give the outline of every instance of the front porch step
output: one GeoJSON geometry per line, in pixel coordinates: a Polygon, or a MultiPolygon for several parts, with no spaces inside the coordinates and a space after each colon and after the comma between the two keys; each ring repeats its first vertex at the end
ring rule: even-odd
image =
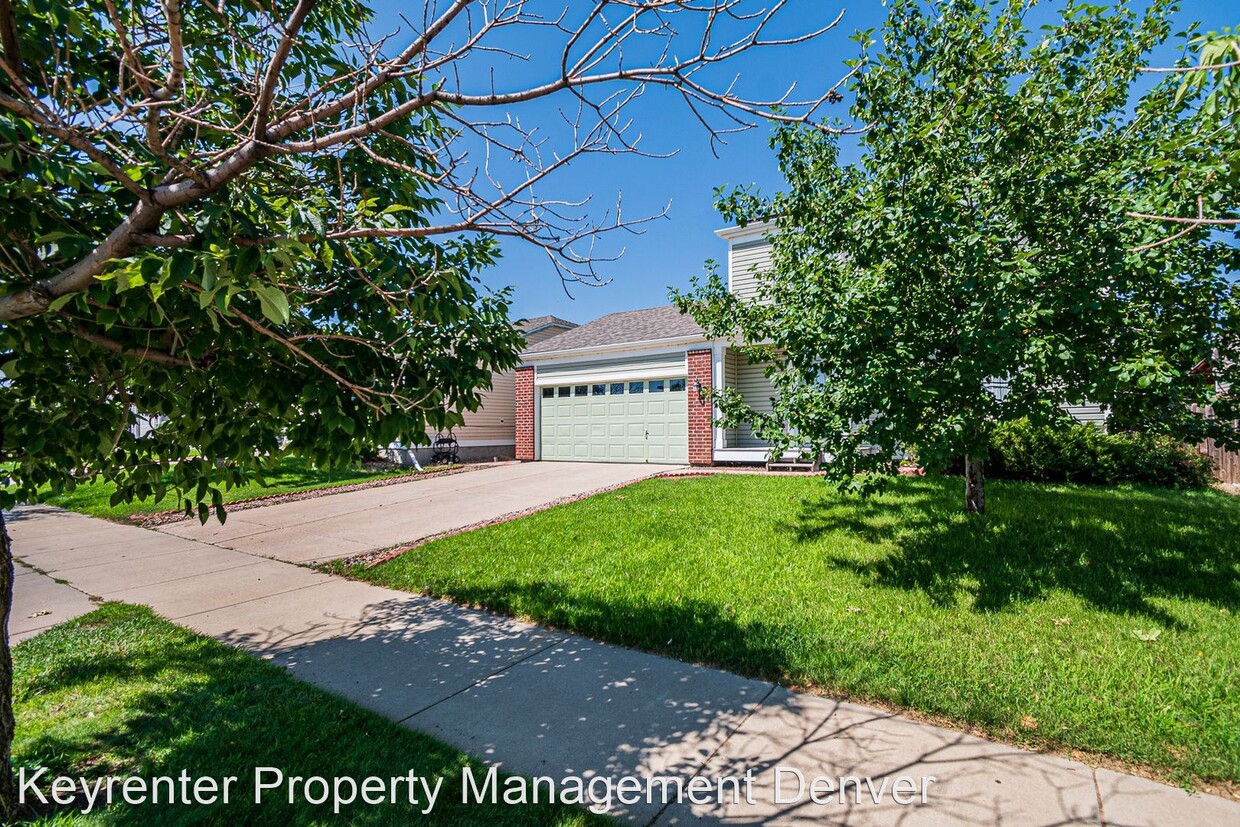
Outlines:
{"type": "Polygon", "coordinates": [[[819,463],[805,460],[782,460],[778,462],[766,462],[766,470],[770,471],[793,472],[812,473],[819,470],[819,463]]]}

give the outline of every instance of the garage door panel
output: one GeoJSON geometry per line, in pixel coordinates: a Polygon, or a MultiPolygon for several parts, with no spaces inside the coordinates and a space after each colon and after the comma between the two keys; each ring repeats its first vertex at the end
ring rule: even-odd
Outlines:
{"type": "Polygon", "coordinates": [[[687,393],[669,390],[671,377],[644,383],[633,382],[613,383],[590,382],[587,376],[580,381],[568,386],[568,396],[561,396],[561,387],[550,388],[552,396],[540,398],[542,458],[550,460],[673,463],[687,463],[687,393]],[[588,396],[576,396],[581,382],[586,382],[588,396]],[[606,394],[595,394],[595,385],[602,384],[606,394]],[[650,387],[663,388],[652,393],[650,387]],[[632,392],[640,385],[641,393],[632,392]],[[619,388],[623,393],[612,393],[619,388]]]}

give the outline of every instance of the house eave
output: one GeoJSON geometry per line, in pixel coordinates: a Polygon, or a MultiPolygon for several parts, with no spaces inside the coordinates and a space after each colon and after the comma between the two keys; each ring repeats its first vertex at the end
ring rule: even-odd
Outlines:
{"type": "Polygon", "coordinates": [[[641,341],[589,346],[551,351],[543,351],[532,354],[528,353],[523,355],[523,364],[526,365],[549,361],[560,361],[570,358],[586,358],[598,355],[668,349],[682,346],[687,347],[694,345],[706,345],[711,342],[702,335],[693,335],[641,341]]]}
{"type": "Polygon", "coordinates": [[[716,230],[715,234],[720,238],[731,243],[750,238],[759,238],[764,236],[769,232],[778,229],[774,221],[762,221],[760,222],[751,222],[742,226],[734,226],[716,230]]]}

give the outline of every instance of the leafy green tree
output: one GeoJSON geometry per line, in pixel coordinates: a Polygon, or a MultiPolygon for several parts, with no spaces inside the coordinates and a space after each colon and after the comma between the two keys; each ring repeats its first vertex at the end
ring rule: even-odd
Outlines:
{"type": "Polygon", "coordinates": [[[1202,87],[1176,94],[1180,79],[1172,76],[1132,106],[1133,87],[1150,51],[1169,37],[1171,5],[1157,1],[1142,15],[1125,3],[1109,8],[1073,2],[1060,5],[1060,22],[1036,35],[1024,23],[1032,4],[895,0],[878,44],[863,33],[851,115],[871,127],[860,139],[860,161],[843,163],[840,138],[791,125],[778,128],[773,140],[788,190],[771,198],[743,189],[720,194],[719,209],[735,223],[772,219],[773,264],[751,302],[732,296],[716,273],[677,301],[714,336],[736,338],[752,358],[768,360],[777,396],[772,414],[758,414],[733,392],[717,400],[725,421],[751,421],[777,452],[794,445],[830,456],[829,475],[860,489],[879,484],[909,449],[931,468],[966,457],[965,510],[985,510],[983,457],[995,424],[1027,417],[1042,423],[1065,422],[1060,404],[1092,402],[1123,409],[1130,423],[1195,441],[1206,434],[1235,443],[1235,406],[1193,370],[1207,359],[1224,388],[1235,373],[1240,317],[1236,287],[1226,273],[1237,266],[1236,246],[1204,224],[1168,240],[1163,225],[1126,214],[1191,205],[1213,183],[1218,213],[1234,218],[1237,201],[1207,166],[1235,156],[1234,133],[1202,131],[1202,87]],[[1192,406],[1213,404],[1220,419],[1207,419],[1192,406]]]}
{"type": "MultiPolygon", "coordinates": [[[[1164,237],[1148,243],[1144,250],[1177,240],[1202,227],[1225,229],[1240,227],[1240,220],[1234,216],[1240,184],[1240,142],[1233,138],[1240,127],[1240,33],[1227,29],[1191,37],[1188,53],[1175,68],[1145,67],[1141,72],[1178,76],[1178,84],[1174,88],[1176,104],[1188,98],[1196,108],[1192,129],[1172,132],[1158,151],[1164,158],[1175,160],[1175,166],[1165,162],[1157,171],[1165,173],[1147,180],[1140,202],[1126,214],[1131,218],[1159,222],[1170,229],[1164,237]],[[1165,174],[1169,167],[1176,174],[1165,174]],[[1195,64],[1189,55],[1196,53],[1195,64]]],[[[1157,91],[1162,96],[1172,91],[1170,82],[1157,91]]]]}
{"type": "MultiPolygon", "coordinates": [[[[493,371],[514,366],[520,342],[508,319],[508,294],[483,291],[477,273],[497,260],[499,237],[519,238],[544,250],[562,278],[596,282],[594,242],[602,233],[632,229],[643,222],[543,192],[550,177],[583,156],[639,152],[626,108],[648,88],[660,86],[686,99],[711,130],[730,129],[758,117],[805,122],[826,96],[770,110],[773,100],[744,96],[724,75],[722,89],[711,86],[710,74],[744,52],[795,45],[832,28],[839,19],[795,37],[767,35],[781,16],[749,13],[734,0],[671,4],[658,0],[603,0],[570,8],[528,0],[427,0],[407,12],[408,32],[374,33],[371,10],[355,0],[254,0],[196,3],[173,0],[0,0],[0,306],[1,508],[100,478],[116,483],[117,502],[175,493],[205,521],[213,508],[222,520],[221,488],[249,480],[289,450],[319,464],[343,463],[392,440],[414,445],[476,407],[493,371]],[[565,102],[545,123],[524,123],[521,112],[547,98],[565,102]],[[156,423],[150,430],[133,428],[141,417],[156,423]]],[[[10,660],[6,633],[0,649],[0,818],[12,814],[10,660]]],[[[7,622],[12,586],[12,551],[0,520],[0,610],[7,622]]]]}

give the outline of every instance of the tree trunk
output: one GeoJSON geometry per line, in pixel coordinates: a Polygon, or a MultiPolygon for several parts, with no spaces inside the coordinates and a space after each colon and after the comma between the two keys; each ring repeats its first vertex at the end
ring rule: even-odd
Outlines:
{"type": "Polygon", "coordinates": [[[14,571],[10,540],[5,524],[3,512],[0,510],[0,823],[12,823],[17,812],[17,791],[11,764],[11,749],[15,733],[15,721],[13,711],[13,671],[8,629],[12,604],[14,571]]]}
{"type": "Polygon", "coordinates": [[[976,457],[965,456],[965,510],[969,513],[985,513],[985,493],[984,460],[976,457]]]}

